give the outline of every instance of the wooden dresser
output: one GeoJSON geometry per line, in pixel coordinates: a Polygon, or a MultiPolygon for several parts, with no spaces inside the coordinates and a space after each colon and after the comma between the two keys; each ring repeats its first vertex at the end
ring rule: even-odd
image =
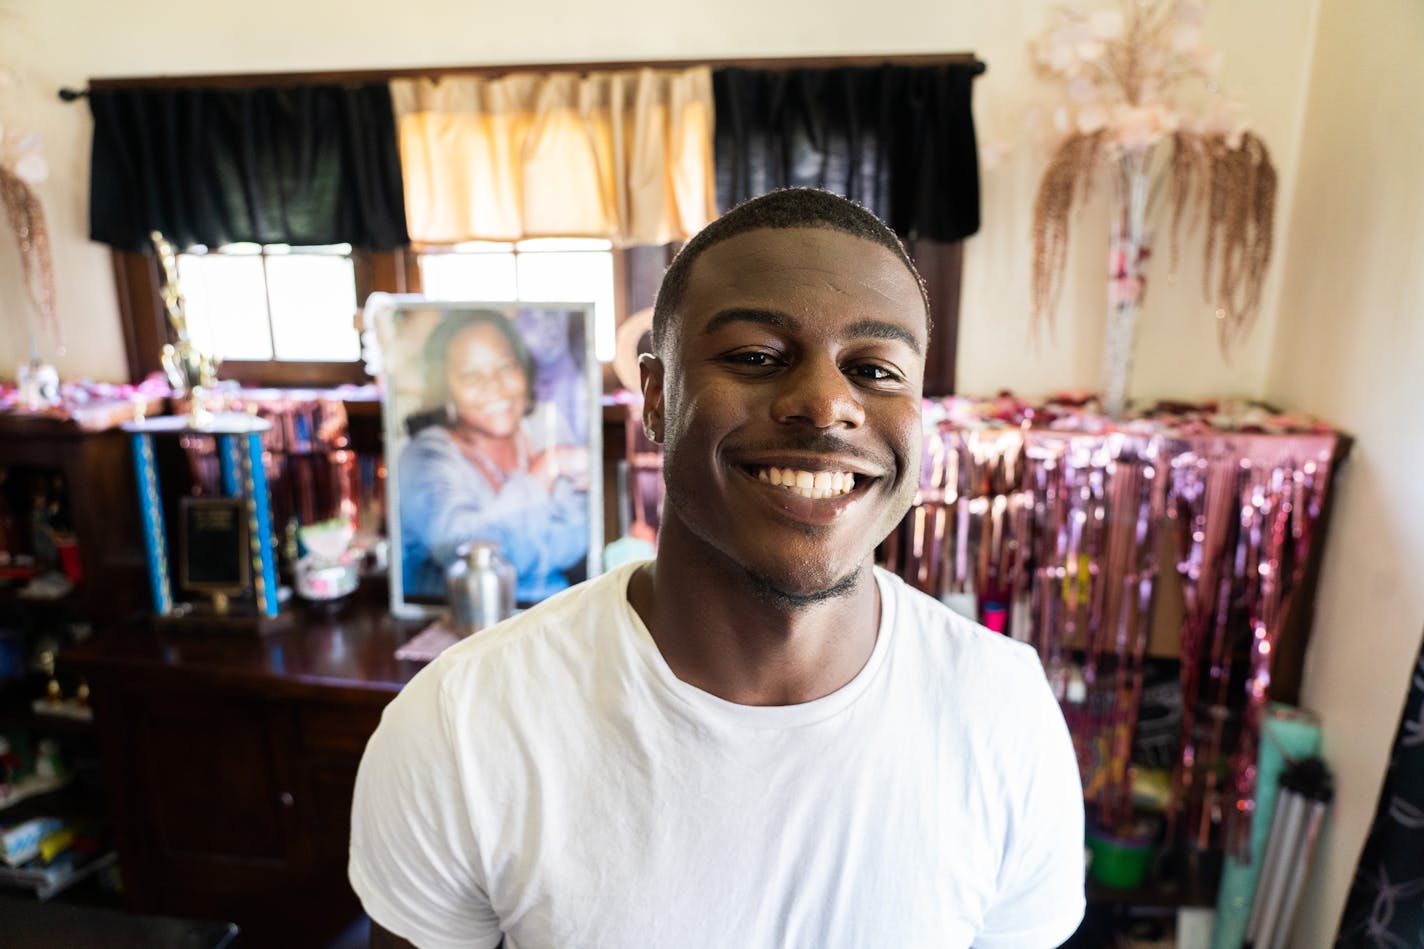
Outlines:
{"type": "Polygon", "coordinates": [[[336,615],[298,612],[294,629],[262,638],[193,631],[158,634],[142,625],[106,630],[60,657],[66,672],[86,677],[91,685],[107,803],[120,857],[127,909],[137,912],[231,920],[241,926],[243,945],[320,947],[361,912],[345,878],[352,792],[360,757],[385,705],[422,665],[394,659],[393,651],[419,628],[390,618],[383,603],[354,604],[336,615]]]}

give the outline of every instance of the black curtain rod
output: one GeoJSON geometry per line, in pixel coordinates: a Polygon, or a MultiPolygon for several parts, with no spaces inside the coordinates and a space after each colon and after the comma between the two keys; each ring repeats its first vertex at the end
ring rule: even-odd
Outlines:
{"type": "MultiPolygon", "coordinates": [[[[106,90],[124,88],[219,88],[223,87],[242,88],[304,84],[335,84],[358,82],[380,82],[398,78],[436,78],[465,75],[499,76],[515,72],[588,72],[645,68],[687,68],[704,65],[714,69],[724,68],[792,69],[892,65],[934,65],[950,63],[963,63],[971,66],[975,75],[985,73],[987,65],[971,53],[942,53],[938,54],[868,55],[844,56],[567,63],[540,63],[481,66],[425,67],[380,70],[282,73],[222,74],[90,79],[89,87],[106,90]]],[[[58,90],[62,101],[73,102],[88,95],[89,90],[65,87],[58,90]]]]}

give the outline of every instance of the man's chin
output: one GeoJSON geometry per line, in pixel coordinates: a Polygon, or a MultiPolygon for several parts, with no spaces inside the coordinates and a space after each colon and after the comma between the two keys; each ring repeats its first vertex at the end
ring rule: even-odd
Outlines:
{"type": "Polygon", "coordinates": [[[746,574],[754,593],[770,607],[785,610],[798,610],[849,596],[858,589],[865,568],[858,568],[837,579],[813,578],[804,576],[788,577],[774,577],[747,567],[746,574]]]}

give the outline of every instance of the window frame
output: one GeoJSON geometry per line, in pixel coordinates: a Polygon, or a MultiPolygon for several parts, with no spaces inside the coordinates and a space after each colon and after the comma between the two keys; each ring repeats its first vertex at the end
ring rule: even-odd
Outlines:
{"type": "MultiPolygon", "coordinates": [[[[156,257],[124,251],[110,250],[130,379],[136,382],[153,372],[162,372],[160,356],[163,345],[175,341],[161,296],[162,280],[156,257]]],[[[290,388],[305,387],[331,387],[347,384],[363,384],[372,381],[362,362],[270,360],[223,360],[219,370],[220,378],[234,380],[245,386],[290,388]]],[[[414,245],[385,252],[351,251],[358,309],[364,307],[372,291],[400,294],[423,292],[419,255],[430,250],[430,245],[414,245]]],[[[615,328],[633,312],[653,302],[647,286],[635,286],[635,280],[648,281],[647,266],[630,266],[630,255],[648,256],[661,267],[672,255],[666,248],[624,248],[615,245],[610,249],[613,267],[615,328]]],[[[604,366],[604,391],[613,391],[619,387],[609,364],[604,366]]]]}
{"type": "MultiPolygon", "coordinates": [[[[136,381],[155,371],[161,372],[160,354],[164,344],[175,341],[161,297],[162,282],[156,257],[115,250],[111,254],[130,378],[136,381]]],[[[370,382],[362,362],[273,360],[224,360],[219,369],[220,378],[235,380],[245,386],[302,387],[325,387],[370,382]]],[[[420,293],[420,275],[415,255],[402,248],[382,253],[353,249],[351,256],[358,307],[363,307],[372,292],[420,293]]]]}
{"type": "MultiPolygon", "coordinates": [[[[153,372],[162,372],[160,357],[163,344],[174,341],[160,293],[162,285],[156,257],[113,249],[111,256],[130,380],[136,382],[153,372]]],[[[963,241],[946,244],[914,240],[907,248],[918,267],[930,293],[935,344],[927,356],[924,392],[929,396],[954,394],[963,241]]],[[[220,376],[247,386],[290,388],[363,384],[372,381],[362,362],[227,361],[220,366],[220,376]]],[[[624,247],[612,247],[615,328],[632,314],[652,305],[657,281],[676,247],[624,247]]],[[[414,246],[385,252],[353,250],[352,257],[358,307],[364,307],[371,292],[422,293],[419,257],[423,247],[414,246]]],[[[608,393],[620,388],[609,363],[603,366],[603,390],[608,393]]]]}

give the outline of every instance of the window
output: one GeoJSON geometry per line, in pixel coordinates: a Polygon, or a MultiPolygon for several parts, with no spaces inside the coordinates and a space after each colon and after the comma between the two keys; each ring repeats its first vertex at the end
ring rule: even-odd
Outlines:
{"type": "MultiPolygon", "coordinates": [[[[226,368],[222,375],[252,382],[331,380],[338,364],[360,369],[361,345],[355,317],[364,284],[378,289],[379,273],[363,272],[362,259],[349,245],[313,246],[236,244],[210,249],[197,245],[178,255],[178,273],[191,338],[201,351],[220,357],[226,368]]],[[[443,247],[420,247],[412,279],[394,292],[423,292],[434,300],[593,302],[595,306],[595,352],[605,363],[613,357],[615,321],[615,252],[607,239],[546,238],[509,242],[473,242],[443,247]]]]}
{"type": "Polygon", "coordinates": [[[608,240],[573,238],[542,238],[512,242],[468,242],[444,248],[423,247],[418,257],[422,286],[427,297],[443,300],[577,302],[595,303],[595,350],[598,360],[609,363],[614,356],[615,318],[615,274],[613,246],[608,240]]]}
{"type": "Polygon", "coordinates": [[[190,338],[199,349],[227,361],[338,362],[352,363],[360,360],[360,341],[354,318],[357,309],[355,272],[350,245],[295,247],[284,245],[231,244],[211,251],[199,245],[178,256],[179,285],[184,298],[190,338]]]}

